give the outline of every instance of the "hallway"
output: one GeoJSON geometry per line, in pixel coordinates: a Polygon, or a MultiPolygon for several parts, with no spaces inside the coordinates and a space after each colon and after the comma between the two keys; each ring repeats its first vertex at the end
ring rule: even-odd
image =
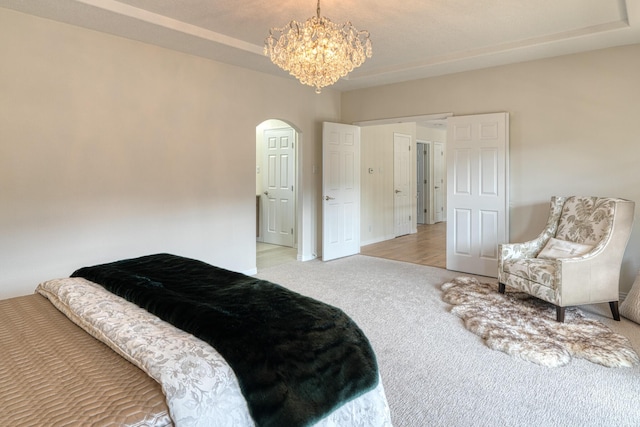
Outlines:
{"type": "Polygon", "coordinates": [[[417,233],[402,236],[381,242],[361,247],[361,254],[371,256],[442,268],[446,268],[446,222],[442,222],[430,225],[419,224],[417,228],[417,233]]]}

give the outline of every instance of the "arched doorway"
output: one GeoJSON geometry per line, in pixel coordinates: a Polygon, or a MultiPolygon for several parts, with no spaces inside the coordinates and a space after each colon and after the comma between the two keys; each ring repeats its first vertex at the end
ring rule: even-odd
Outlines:
{"type": "Polygon", "coordinates": [[[256,264],[258,269],[299,259],[297,255],[298,234],[298,168],[300,132],[289,123],[278,119],[268,119],[256,126],[256,264]]]}

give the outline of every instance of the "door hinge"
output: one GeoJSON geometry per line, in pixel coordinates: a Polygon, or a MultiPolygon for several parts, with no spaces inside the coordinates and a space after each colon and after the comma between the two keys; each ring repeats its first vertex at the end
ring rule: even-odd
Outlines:
{"type": "Polygon", "coordinates": [[[291,191],[295,190],[294,189],[294,187],[292,184],[291,186],[291,191]]]}
{"type": "Polygon", "coordinates": [[[293,228],[291,228],[291,235],[293,235],[293,228]]]}

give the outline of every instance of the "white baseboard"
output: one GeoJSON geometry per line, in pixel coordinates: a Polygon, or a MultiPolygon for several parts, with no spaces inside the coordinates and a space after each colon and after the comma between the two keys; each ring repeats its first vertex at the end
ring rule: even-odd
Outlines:
{"type": "Polygon", "coordinates": [[[396,237],[394,236],[382,236],[384,237],[380,237],[373,239],[365,241],[361,241],[360,244],[361,247],[364,246],[389,240],[393,239],[396,237]]]}
{"type": "Polygon", "coordinates": [[[310,255],[302,255],[298,254],[297,256],[297,260],[299,261],[303,261],[303,262],[312,260],[317,258],[318,257],[314,254],[310,255]]]}

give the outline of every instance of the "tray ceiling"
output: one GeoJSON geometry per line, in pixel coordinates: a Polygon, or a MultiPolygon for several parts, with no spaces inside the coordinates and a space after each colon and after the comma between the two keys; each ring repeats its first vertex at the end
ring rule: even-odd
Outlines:
{"type": "MultiPolygon", "coordinates": [[[[640,0],[538,0],[525,2],[504,0],[412,0],[397,1],[380,0],[322,0],[321,14],[337,23],[351,21],[356,28],[369,30],[373,44],[373,57],[334,86],[337,90],[349,90],[530,60],[640,42],[640,0]]],[[[303,21],[315,14],[316,2],[312,0],[238,0],[234,1],[202,0],[0,0],[0,6],[30,14],[87,28],[275,75],[287,76],[263,55],[263,42],[271,27],[282,27],[292,19],[303,21]]]]}

